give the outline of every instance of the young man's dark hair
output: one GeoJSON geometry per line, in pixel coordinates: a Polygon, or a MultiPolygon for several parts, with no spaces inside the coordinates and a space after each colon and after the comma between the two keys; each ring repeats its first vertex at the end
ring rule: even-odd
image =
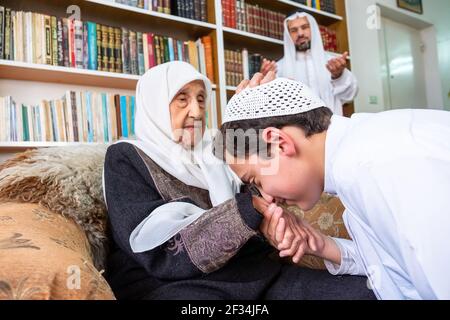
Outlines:
{"type": "Polygon", "coordinates": [[[235,121],[223,124],[219,132],[214,139],[214,154],[219,158],[224,160],[222,155],[228,154],[232,155],[236,158],[246,158],[255,153],[260,153],[264,155],[269,145],[263,139],[261,134],[263,130],[269,127],[273,127],[279,129],[289,126],[294,126],[302,129],[307,137],[326,131],[329,127],[332,115],[332,111],[328,107],[324,107],[298,114],[246,120],[235,121]],[[241,149],[237,141],[246,141],[241,149]],[[249,143],[254,140],[258,143],[249,143]]]}

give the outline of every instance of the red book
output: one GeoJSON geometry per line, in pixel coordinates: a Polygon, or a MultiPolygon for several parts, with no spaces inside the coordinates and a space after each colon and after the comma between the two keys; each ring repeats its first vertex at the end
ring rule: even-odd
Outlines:
{"type": "Polygon", "coordinates": [[[148,45],[149,63],[149,68],[156,66],[155,52],[154,49],[154,34],[152,33],[148,33],[147,37],[148,41],[148,45]]]}
{"type": "Polygon", "coordinates": [[[74,20],[72,19],[68,19],[69,35],[69,45],[70,53],[69,51],[70,62],[70,66],[75,68],[76,66],[75,46],[75,31],[74,20]]]}
{"type": "Polygon", "coordinates": [[[229,17],[228,13],[229,5],[229,0],[222,0],[221,3],[222,3],[222,7],[223,23],[224,26],[229,27],[229,17]]]}
{"type": "Polygon", "coordinates": [[[232,28],[236,28],[236,1],[234,0],[230,0],[230,23],[232,28]]]}

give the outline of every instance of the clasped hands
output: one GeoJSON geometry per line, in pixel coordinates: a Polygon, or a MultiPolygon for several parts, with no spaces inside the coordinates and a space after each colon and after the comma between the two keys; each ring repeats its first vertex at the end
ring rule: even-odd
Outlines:
{"type": "Polygon", "coordinates": [[[326,237],[312,227],[305,221],[290,212],[286,211],[275,203],[270,204],[262,198],[253,196],[253,205],[257,211],[263,215],[263,221],[260,227],[260,231],[272,246],[278,250],[280,257],[285,258],[290,257],[294,263],[298,263],[305,254],[323,257],[326,241],[326,237]]]}

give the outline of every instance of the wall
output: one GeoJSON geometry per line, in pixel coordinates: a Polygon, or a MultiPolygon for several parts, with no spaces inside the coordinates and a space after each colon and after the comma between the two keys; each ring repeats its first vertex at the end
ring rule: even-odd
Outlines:
{"type": "MultiPolygon", "coordinates": [[[[383,89],[380,64],[381,58],[379,53],[378,30],[370,30],[367,26],[367,22],[369,15],[366,8],[374,4],[379,4],[395,8],[397,5],[397,0],[346,0],[347,8],[347,14],[351,54],[352,58],[352,69],[359,81],[359,94],[355,101],[355,112],[376,112],[384,110],[383,101],[383,89]],[[377,97],[378,104],[369,104],[369,96],[377,97]]],[[[450,89],[450,1],[446,0],[423,0],[424,11],[424,15],[409,14],[433,23],[435,27],[438,48],[439,66],[440,77],[442,84],[442,96],[445,108],[450,111],[450,97],[448,96],[450,89]]]]}

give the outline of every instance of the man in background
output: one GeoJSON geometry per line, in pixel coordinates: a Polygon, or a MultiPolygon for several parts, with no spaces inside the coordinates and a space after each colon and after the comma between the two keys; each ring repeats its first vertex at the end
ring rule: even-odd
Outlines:
{"type": "Polygon", "coordinates": [[[319,27],[314,17],[309,14],[302,12],[297,12],[286,19],[284,25],[284,56],[281,60],[277,62],[264,59],[261,71],[265,76],[270,71],[276,72],[277,76],[288,78],[301,82],[309,86],[326,104],[336,115],[343,115],[342,105],[353,100],[357,93],[357,81],[353,74],[347,69],[347,64],[348,52],[337,58],[325,52],[319,27]]]}

